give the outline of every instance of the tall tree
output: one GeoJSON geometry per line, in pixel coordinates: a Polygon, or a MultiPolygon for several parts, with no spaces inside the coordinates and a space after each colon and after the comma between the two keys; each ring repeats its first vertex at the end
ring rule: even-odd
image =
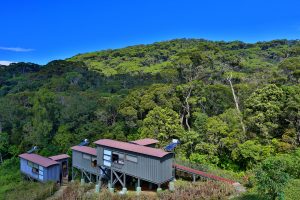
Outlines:
{"type": "Polygon", "coordinates": [[[155,138],[159,140],[164,144],[168,143],[172,138],[178,138],[178,139],[182,136],[183,130],[183,128],[181,127],[178,114],[176,112],[169,108],[165,108],[159,107],[157,106],[147,114],[146,118],[143,121],[142,127],[139,129],[140,135],[141,133],[141,138],[149,137],[151,138],[155,138]]]}

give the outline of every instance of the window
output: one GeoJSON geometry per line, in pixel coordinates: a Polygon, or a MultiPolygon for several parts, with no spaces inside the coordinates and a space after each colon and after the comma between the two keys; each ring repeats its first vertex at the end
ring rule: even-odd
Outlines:
{"type": "Polygon", "coordinates": [[[112,152],[109,150],[104,149],[103,162],[104,166],[111,167],[111,158],[112,152]]]}
{"type": "Polygon", "coordinates": [[[33,167],[33,163],[29,161],[27,161],[27,165],[30,167],[33,167]]]}
{"type": "Polygon", "coordinates": [[[113,163],[124,164],[124,154],[118,153],[117,152],[113,152],[112,155],[112,161],[113,163]]]}
{"type": "Polygon", "coordinates": [[[87,154],[83,154],[83,159],[91,160],[91,156],[87,154]]]}
{"type": "Polygon", "coordinates": [[[43,172],[44,168],[41,166],[39,166],[39,179],[42,180],[43,180],[43,172]]]}
{"type": "Polygon", "coordinates": [[[129,161],[137,163],[137,157],[135,156],[126,155],[126,160],[129,161]]]}
{"type": "Polygon", "coordinates": [[[91,167],[92,166],[93,167],[97,167],[97,158],[96,157],[92,157],[91,167]]]}
{"type": "Polygon", "coordinates": [[[104,150],[104,155],[106,155],[111,156],[112,152],[108,150],[104,150]]]}
{"type": "Polygon", "coordinates": [[[111,162],[109,161],[104,160],[104,164],[103,162],[104,166],[111,167],[111,162]]]}
{"type": "Polygon", "coordinates": [[[38,168],[34,167],[33,166],[32,171],[34,174],[39,174],[39,172],[38,168]]]}
{"type": "Polygon", "coordinates": [[[103,159],[109,161],[111,160],[111,156],[104,155],[103,159]]]}

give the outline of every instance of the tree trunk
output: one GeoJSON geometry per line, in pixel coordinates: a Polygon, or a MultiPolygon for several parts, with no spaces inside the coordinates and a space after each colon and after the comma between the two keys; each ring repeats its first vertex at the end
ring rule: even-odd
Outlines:
{"type": "Polygon", "coordinates": [[[185,123],[188,129],[189,132],[190,130],[190,126],[188,121],[190,117],[190,106],[188,101],[190,97],[192,89],[192,87],[190,87],[190,88],[187,95],[185,99],[186,107],[185,105],[186,110],[186,114],[187,113],[185,117],[185,123]]]}
{"type": "Polygon", "coordinates": [[[183,98],[185,99],[183,105],[182,104],[183,110],[183,111],[180,116],[180,120],[181,124],[184,128],[185,125],[189,132],[191,128],[190,129],[189,121],[188,121],[190,117],[190,106],[188,101],[190,97],[192,89],[192,85],[188,90],[188,92],[186,96],[183,98]]]}
{"type": "Polygon", "coordinates": [[[183,126],[184,116],[184,111],[185,113],[184,109],[183,111],[180,115],[180,120],[181,126],[183,126]]]}
{"type": "Polygon", "coordinates": [[[300,145],[300,119],[297,119],[296,127],[297,135],[298,142],[300,145]]]}
{"type": "Polygon", "coordinates": [[[240,122],[244,133],[246,133],[246,129],[244,124],[243,121],[243,120],[239,106],[238,99],[235,93],[235,91],[231,80],[232,76],[231,74],[230,77],[227,78],[228,81],[230,85],[231,89],[235,104],[236,108],[237,112],[238,111],[240,119],[240,122]]]}

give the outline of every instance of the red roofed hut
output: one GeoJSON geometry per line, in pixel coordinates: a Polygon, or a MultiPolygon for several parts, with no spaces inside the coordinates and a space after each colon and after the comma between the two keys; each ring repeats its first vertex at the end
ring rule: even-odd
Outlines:
{"type": "Polygon", "coordinates": [[[20,159],[20,169],[22,174],[23,174],[30,179],[33,179],[42,182],[52,181],[56,182],[60,182],[60,166],[59,162],[56,161],[33,153],[29,154],[30,153],[26,153],[19,155],[20,159]]]}

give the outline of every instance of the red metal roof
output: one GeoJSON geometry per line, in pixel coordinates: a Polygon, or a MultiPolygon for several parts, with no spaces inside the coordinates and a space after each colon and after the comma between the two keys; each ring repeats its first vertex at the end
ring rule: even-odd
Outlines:
{"type": "Polygon", "coordinates": [[[136,141],[131,141],[131,143],[135,143],[136,144],[145,146],[158,143],[159,141],[154,139],[148,138],[144,138],[146,139],[134,140],[136,141]]]}
{"type": "Polygon", "coordinates": [[[70,158],[70,156],[66,154],[59,154],[61,155],[57,155],[49,157],[51,159],[57,161],[58,160],[70,158]]]}
{"type": "Polygon", "coordinates": [[[102,139],[95,142],[94,143],[98,145],[105,146],[128,151],[147,155],[161,158],[168,154],[170,153],[168,152],[166,152],[160,149],[149,147],[144,146],[131,143],[118,141],[107,139],[102,139]]]}
{"type": "Polygon", "coordinates": [[[74,146],[70,149],[85,153],[92,155],[97,156],[96,149],[94,148],[89,147],[85,146],[74,146]]]}
{"type": "Polygon", "coordinates": [[[24,159],[32,162],[42,166],[44,167],[48,167],[52,165],[59,164],[59,163],[51,159],[35,154],[33,154],[25,153],[18,156],[24,159]]]}

